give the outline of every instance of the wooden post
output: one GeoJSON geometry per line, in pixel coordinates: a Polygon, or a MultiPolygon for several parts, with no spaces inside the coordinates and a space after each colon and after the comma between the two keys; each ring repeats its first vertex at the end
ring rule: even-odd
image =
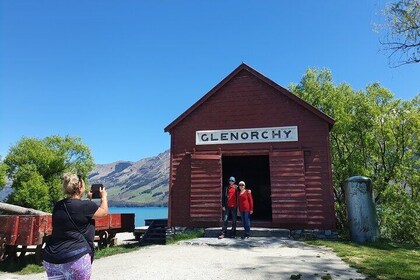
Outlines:
{"type": "Polygon", "coordinates": [[[45,212],[29,208],[18,206],[11,204],[0,202],[0,210],[5,212],[10,213],[24,215],[46,215],[51,214],[45,212]]]}

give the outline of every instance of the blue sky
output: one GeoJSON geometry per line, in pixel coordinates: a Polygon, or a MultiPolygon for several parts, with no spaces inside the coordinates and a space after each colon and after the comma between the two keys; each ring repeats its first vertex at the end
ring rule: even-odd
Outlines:
{"type": "Polygon", "coordinates": [[[381,51],[380,34],[375,34],[373,24],[382,22],[381,10],[387,1],[106,1],[65,1],[1,0],[0,5],[0,155],[4,156],[22,136],[43,137],[56,134],[78,136],[89,146],[97,163],[107,163],[119,160],[137,161],[142,158],[155,155],[169,148],[170,136],[162,131],[171,122],[243,62],[285,87],[299,81],[308,67],[331,69],[335,83],[347,82],[357,89],[362,89],[369,83],[378,81],[393,92],[397,98],[410,99],[420,92],[420,65],[408,65],[397,68],[389,68],[387,54],[381,51]]]}

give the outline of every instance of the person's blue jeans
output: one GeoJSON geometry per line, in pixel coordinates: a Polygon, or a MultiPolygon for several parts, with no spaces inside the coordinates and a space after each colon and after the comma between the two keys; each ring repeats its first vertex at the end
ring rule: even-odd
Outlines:
{"type": "Polygon", "coordinates": [[[242,222],[244,226],[245,232],[245,236],[248,237],[250,236],[250,226],[251,228],[250,219],[250,212],[241,212],[241,216],[242,222]]]}
{"type": "Polygon", "coordinates": [[[223,217],[223,221],[222,234],[225,235],[227,234],[227,231],[228,221],[230,217],[232,220],[232,236],[236,236],[236,231],[237,213],[237,208],[235,207],[226,207],[224,213],[223,217]]]}

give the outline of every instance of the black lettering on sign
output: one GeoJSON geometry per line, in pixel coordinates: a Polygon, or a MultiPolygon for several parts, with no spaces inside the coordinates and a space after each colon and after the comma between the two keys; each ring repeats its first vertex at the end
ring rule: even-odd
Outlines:
{"type": "Polygon", "coordinates": [[[215,137],[213,133],[211,135],[211,141],[218,141],[219,139],[215,137]]]}
{"type": "Polygon", "coordinates": [[[280,139],[281,137],[281,132],[279,129],[276,133],[276,131],[272,131],[272,138],[275,139],[276,137],[280,139]]]}
{"type": "Polygon", "coordinates": [[[287,130],[289,131],[282,131],[286,134],[286,138],[289,138],[289,134],[291,133],[291,130],[287,130]]]}
{"type": "Polygon", "coordinates": [[[225,141],[228,140],[228,136],[227,138],[228,134],[229,133],[221,133],[221,140],[225,141]]]}
{"type": "Polygon", "coordinates": [[[245,140],[248,139],[249,136],[247,132],[242,132],[241,135],[241,139],[245,140]]]}
{"type": "Polygon", "coordinates": [[[201,135],[201,139],[203,142],[208,141],[208,138],[207,133],[206,135],[205,133],[201,135]]]}
{"type": "Polygon", "coordinates": [[[234,140],[238,140],[239,139],[239,135],[237,131],[236,133],[231,132],[230,135],[231,140],[236,139],[234,140]]]}
{"type": "Polygon", "coordinates": [[[258,133],[259,135],[259,133],[255,131],[254,131],[252,132],[251,133],[251,139],[255,139],[253,138],[258,139],[259,139],[258,133]]]}
{"type": "Polygon", "coordinates": [[[261,136],[263,137],[261,138],[268,139],[267,133],[269,132],[265,131],[263,132],[262,132],[261,136]]]}

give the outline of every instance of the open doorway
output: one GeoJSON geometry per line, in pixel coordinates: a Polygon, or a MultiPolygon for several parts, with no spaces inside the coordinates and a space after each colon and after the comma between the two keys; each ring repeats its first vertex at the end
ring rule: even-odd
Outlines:
{"type": "Polygon", "coordinates": [[[254,213],[252,216],[252,220],[267,221],[271,221],[272,216],[271,215],[271,191],[270,180],[269,157],[268,155],[260,155],[256,156],[223,156],[222,161],[223,187],[227,187],[229,176],[235,176],[237,185],[241,181],[245,181],[246,185],[246,188],[252,190],[252,194],[254,202],[254,213]]]}

